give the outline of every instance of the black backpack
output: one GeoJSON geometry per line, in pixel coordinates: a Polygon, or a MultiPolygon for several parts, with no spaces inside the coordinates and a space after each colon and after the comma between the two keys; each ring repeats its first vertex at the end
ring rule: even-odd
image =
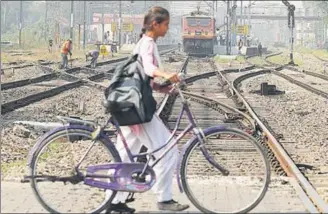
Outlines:
{"type": "Polygon", "coordinates": [[[152,94],[152,89],[150,85],[150,78],[144,73],[140,55],[135,54],[121,64],[115,69],[114,74],[109,86],[106,88],[105,93],[106,100],[104,104],[107,113],[110,113],[120,126],[140,124],[150,122],[156,110],[157,103],[152,94]]]}

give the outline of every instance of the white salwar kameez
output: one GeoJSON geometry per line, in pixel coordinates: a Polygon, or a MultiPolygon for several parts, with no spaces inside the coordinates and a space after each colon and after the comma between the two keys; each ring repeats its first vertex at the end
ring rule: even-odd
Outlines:
{"type": "MultiPolygon", "coordinates": [[[[138,153],[143,145],[147,147],[149,152],[154,150],[164,145],[169,138],[171,134],[162,121],[157,115],[154,115],[150,122],[138,125],[138,131],[136,132],[132,130],[130,126],[124,126],[120,127],[132,154],[138,154],[138,153]]],[[[172,199],[172,184],[174,171],[176,167],[178,156],[178,152],[177,145],[170,150],[154,168],[156,175],[156,181],[152,189],[157,196],[157,202],[167,201],[172,199]]],[[[144,37],[138,43],[134,52],[138,51],[143,58],[143,60],[148,62],[148,64],[143,63],[146,75],[153,76],[149,73],[153,66],[159,66],[162,71],[162,68],[156,44],[151,38],[144,35],[144,37]],[[148,57],[152,55],[153,57],[153,65],[149,61],[150,61],[148,57]],[[142,41],[142,47],[140,45],[142,41]]],[[[123,162],[129,162],[129,158],[127,154],[120,136],[118,135],[116,147],[120,155],[123,162]]],[[[116,204],[120,202],[124,203],[129,193],[125,192],[118,192],[112,203],[116,204]]],[[[155,153],[154,156],[157,159],[164,152],[167,147],[155,153]]],[[[107,189],[106,193],[107,197],[110,197],[112,191],[107,189]]]]}

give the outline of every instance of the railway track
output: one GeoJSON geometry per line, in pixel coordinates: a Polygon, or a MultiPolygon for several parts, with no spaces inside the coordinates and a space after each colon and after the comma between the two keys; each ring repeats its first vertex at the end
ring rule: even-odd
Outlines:
{"type": "MultiPolygon", "coordinates": [[[[281,143],[279,133],[275,133],[275,127],[271,127],[272,125],[262,113],[261,107],[256,106],[257,102],[248,98],[244,93],[245,89],[241,89],[245,82],[253,78],[263,75],[271,75],[276,71],[271,68],[258,68],[254,65],[250,65],[242,69],[235,69],[221,70],[209,59],[207,60],[190,57],[182,66],[181,72],[186,72],[188,79],[184,94],[191,102],[191,109],[195,114],[201,127],[206,127],[214,125],[222,125],[241,129],[251,134],[257,138],[267,150],[271,164],[273,176],[268,195],[259,206],[252,211],[256,212],[275,211],[280,212],[284,211],[313,212],[327,212],[327,205],[324,201],[324,194],[319,193],[316,185],[313,181],[317,181],[325,186],[322,181],[326,175],[322,174],[322,178],[310,175],[303,171],[304,164],[296,163],[290,155],[287,147],[281,143]]],[[[178,114],[178,108],[181,102],[175,95],[163,96],[165,97],[154,95],[161,100],[158,113],[168,127],[172,129],[176,118],[178,114]]],[[[237,164],[241,161],[247,163],[252,155],[252,149],[240,146],[243,144],[232,144],[231,147],[226,147],[226,150],[238,151],[238,157],[234,157],[230,160],[232,164],[233,171],[240,171],[241,167],[237,164]]],[[[206,163],[196,155],[195,160],[191,166],[191,170],[196,176],[203,173],[201,165],[206,163]]],[[[222,145],[214,144],[210,146],[214,153],[222,149],[222,145]]],[[[225,158],[230,158],[234,154],[229,153],[225,153],[225,158]]],[[[186,125],[185,120],[183,120],[180,129],[186,125]]],[[[211,169],[205,167],[207,173],[211,173],[211,169]]],[[[203,195],[205,200],[208,195],[203,195]]],[[[200,194],[206,194],[201,191],[200,194]]]]}
{"type": "MultiPolygon", "coordinates": [[[[184,95],[191,101],[191,107],[197,118],[199,118],[199,125],[202,127],[207,127],[215,125],[221,125],[241,129],[255,136],[267,150],[274,176],[271,186],[275,186],[275,191],[270,192],[269,195],[280,194],[283,189],[289,189],[290,198],[285,200],[292,200],[299,197],[302,202],[290,202],[289,208],[285,208],[282,201],[278,202],[276,206],[280,208],[279,212],[285,209],[291,211],[293,210],[315,212],[317,209],[306,194],[299,183],[293,178],[288,185],[282,187],[276,184],[281,176],[289,175],[289,167],[294,167],[292,163],[286,167],[286,160],[290,161],[288,155],[284,154],[284,150],[280,147],[271,130],[258,119],[256,114],[251,109],[248,103],[241,97],[237,96],[238,91],[236,86],[249,77],[267,73],[269,73],[270,69],[260,69],[254,70],[255,66],[251,65],[244,68],[222,70],[218,70],[210,59],[204,64],[204,60],[191,58],[189,60],[190,67],[184,69],[187,73],[188,77],[186,81],[188,84],[185,90],[184,95]],[[225,78],[230,74],[230,79],[225,78]],[[205,70],[210,72],[201,72],[205,70]]],[[[161,113],[162,119],[167,120],[167,126],[172,129],[178,114],[180,103],[179,99],[175,100],[174,98],[169,97],[163,108],[165,113],[161,113]]],[[[246,163],[251,155],[247,155],[247,149],[243,148],[244,153],[239,153],[238,157],[246,163]]],[[[267,204],[264,198],[264,202],[254,209],[255,212],[263,212],[266,210],[260,205],[267,204]]],[[[197,176],[202,173],[201,169],[196,165],[192,166],[197,176]]],[[[199,163],[206,164],[206,161],[196,158],[195,162],[199,163]]],[[[211,145],[214,152],[218,149],[218,145],[211,145]]],[[[231,162],[236,163],[239,158],[233,158],[231,162]]],[[[187,125],[183,121],[181,125],[181,129],[187,125]]],[[[240,170],[235,164],[233,171],[240,170]]],[[[203,197],[207,201],[206,193],[203,197]]],[[[228,153],[226,157],[233,156],[228,153]]]]}
{"type": "MultiPolygon", "coordinates": [[[[1,114],[4,114],[22,107],[52,96],[58,95],[58,94],[71,89],[82,86],[85,82],[80,79],[83,78],[92,81],[97,81],[102,79],[108,74],[114,71],[115,65],[127,59],[127,57],[122,57],[120,58],[103,62],[97,64],[99,67],[95,70],[88,68],[91,66],[79,67],[75,67],[67,70],[63,72],[57,72],[50,68],[44,67],[43,69],[50,73],[38,77],[21,80],[5,83],[1,86],[4,90],[2,93],[4,98],[3,103],[1,106],[1,114]],[[75,78],[71,75],[76,75],[77,78],[75,78]],[[69,79],[65,78],[65,76],[69,76],[69,79]]],[[[160,48],[161,54],[164,54],[172,51],[173,46],[165,46],[160,48]]]]}
{"type": "MultiPolygon", "coordinates": [[[[299,70],[285,66],[269,63],[270,67],[262,67],[257,70],[248,71],[241,73],[239,69],[224,70],[217,72],[210,72],[203,74],[195,75],[190,78],[191,82],[201,79],[216,76],[218,72],[221,77],[218,85],[225,83],[229,85],[230,90],[227,94],[231,95],[236,105],[231,107],[236,109],[240,108],[245,110],[248,116],[255,120],[257,129],[261,131],[264,136],[257,136],[266,142],[264,143],[269,151],[269,157],[272,165],[276,173],[280,175],[286,175],[293,177],[303,191],[301,192],[304,204],[307,204],[307,210],[313,212],[327,212],[327,196],[328,184],[325,180],[326,168],[327,160],[316,157],[320,151],[312,151],[311,153],[320,164],[303,163],[294,158],[295,154],[293,154],[293,160],[290,156],[291,153],[285,143],[280,143],[279,140],[284,137],[274,132],[274,128],[271,128],[270,125],[260,113],[261,111],[260,107],[255,108],[251,106],[257,103],[253,100],[250,105],[244,97],[239,91],[241,82],[250,78],[266,74],[271,75],[273,74],[283,78],[311,92],[327,98],[327,76],[320,74],[307,71],[300,72],[299,70]],[[305,170],[314,167],[318,172],[314,173],[310,170],[305,170]],[[242,104],[242,107],[237,105],[242,104]],[[311,84],[316,86],[309,86],[311,84]]],[[[200,94],[190,93],[186,92],[185,95],[190,95],[191,100],[209,107],[224,115],[228,113],[214,104],[217,99],[213,100],[207,97],[212,97],[214,93],[205,93],[208,89],[192,88],[192,92],[204,92],[200,94]]],[[[251,127],[246,128],[239,123],[237,127],[251,132],[251,127]]],[[[308,156],[310,151],[305,152],[300,149],[299,155],[308,156]]],[[[222,120],[222,117],[214,118],[214,125],[217,119],[222,120]]],[[[226,96],[221,103],[227,103],[226,96]]],[[[203,123],[204,128],[211,123],[203,123]]],[[[248,62],[251,66],[251,68],[258,67],[248,62]]],[[[274,56],[281,53],[276,53],[269,56],[274,56]]],[[[197,110],[197,116],[202,114],[197,110]]],[[[229,123],[224,125],[230,126],[229,123]]],[[[321,151],[321,157],[323,152],[325,151],[321,151]]],[[[248,70],[243,68],[243,71],[248,70]]],[[[173,115],[173,122],[175,118],[173,115]]],[[[171,127],[171,124],[167,124],[171,127]]]]}
{"type": "MultiPolygon", "coordinates": [[[[277,67],[273,68],[260,66],[263,70],[242,75],[236,79],[230,76],[230,80],[233,84],[234,90],[240,99],[248,106],[247,108],[252,109],[254,116],[258,115],[262,120],[258,119],[263,125],[267,126],[267,131],[274,145],[271,149],[279,159],[280,164],[288,176],[296,178],[297,181],[302,187],[306,193],[309,200],[319,212],[327,212],[327,206],[328,198],[327,196],[328,184],[325,180],[325,175],[327,171],[326,163],[328,162],[323,153],[325,153],[324,146],[309,146],[312,144],[304,142],[303,137],[296,134],[296,136],[289,135],[273,123],[274,119],[270,115],[271,109],[266,109],[259,107],[258,99],[249,94],[249,89],[251,82],[257,79],[264,81],[278,83],[278,88],[285,80],[285,84],[291,83],[297,85],[291,90],[296,90],[297,86],[309,92],[306,93],[320,96],[327,99],[327,76],[320,74],[307,71],[300,71],[299,69],[288,66],[274,64],[270,64],[277,67]],[[279,134],[276,134],[274,130],[278,130],[286,135],[285,139],[282,137],[278,138],[279,134]],[[245,86],[241,88],[240,81],[245,81],[245,86]],[[296,145],[289,143],[293,141],[296,145]],[[242,93],[238,93],[239,89],[242,93]]],[[[317,137],[312,133],[306,132],[315,138],[306,139],[309,141],[313,140],[318,141],[317,137]]],[[[320,112],[313,112],[313,116],[320,112]]],[[[266,103],[270,100],[266,98],[266,103]]],[[[260,103],[265,106],[264,102],[260,103]]],[[[289,103],[286,102],[287,108],[289,103]]],[[[321,108],[319,105],[317,108],[321,108]]],[[[300,129],[299,127],[294,129],[300,129]]]]}

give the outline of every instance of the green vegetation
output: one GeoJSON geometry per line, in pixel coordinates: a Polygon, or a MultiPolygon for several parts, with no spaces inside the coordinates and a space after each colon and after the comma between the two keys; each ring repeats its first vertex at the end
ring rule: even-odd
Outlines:
{"type": "Polygon", "coordinates": [[[237,59],[236,60],[241,63],[245,63],[246,62],[245,57],[241,56],[237,56],[237,59]]]}
{"type": "Polygon", "coordinates": [[[25,161],[27,160],[18,160],[13,162],[7,163],[1,163],[1,173],[3,177],[5,175],[13,169],[21,168],[25,167],[27,162],[25,161]]]}
{"type": "Polygon", "coordinates": [[[262,66],[265,64],[264,58],[262,57],[261,57],[255,56],[257,57],[253,57],[248,60],[253,64],[257,65],[262,66]]]}
{"type": "Polygon", "coordinates": [[[246,61],[244,57],[242,56],[237,56],[236,59],[222,58],[218,55],[214,57],[214,60],[219,63],[225,63],[234,62],[245,63],[246,61]]]}
{"type": "MultiPolygon", "coordinates": [[[[279,64],[281,65],[286,64],[290,61],[289,59],[289,55],[282,54],[280,55],[274,56],[267,58],[267,61],[274,63],[279,64]]],[[[294,55],[294,63],[300,66],[304,64],[301,58],[298,57],[294,55]]]]}
{"type": "Polygon", "coordinates": [[[298,57],[295,57],[294,55],[294,63],[298,65],[298,66],[302,66],[304,64],[303,60],[298,57]]]}
{"type": "Polygon", "coordinates": [[[301,54],[312,54],[313,50],[309,48],[299,46],[295,48],[295,52],[297,52],[301,54]]]}
{"type": "Polygon", "coordinates": [[[277,64],[281,64],[280,65],[288,63],[289,58],[285,54],[281,54],[279,55],[278,55],[270,57],[267,58],[267,61],[277,64]]]}
{"type": "Polygon", "coordinates": [[[311,53],[314,55],[318,57],[323,59],[328,60],[328,51],[326,50],[321,50],[323,49],[319,50],[315,50],[311,53]]]}

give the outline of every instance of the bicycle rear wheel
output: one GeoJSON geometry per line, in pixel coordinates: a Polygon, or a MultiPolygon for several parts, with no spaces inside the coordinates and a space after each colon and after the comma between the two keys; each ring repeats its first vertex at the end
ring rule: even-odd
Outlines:
{"type": "MultiPolygon", "coordinates": [[[[79,168],[84,175],[88,166],[93,165],[121,162],[120,156],[114,146],[108,139],[101,138],[95,142],[91,140],[91,130],[82,129],[69,127],[67,130],[63,129],[53,134],[44,140],[34,153],[30,167],[30,173],[31,177],[40,175],[59,176],[60,177],[76,175],[75,168],[77,164],[89,148],[91,148],[82,162],[79,168]]],[[[110,205],[117,192],[113,191],[109,194],[102,189],[84,185],[83,181],[79,183],[75,184],[68,182],[64,183],[59,181],[53,182],[46,180],[41,182],[35,178],[30,180],[32,188],[38,200],[45,209],[51,213],[99,213],[110,205]]],[[[109,173],[105,171],[104,174],[109,173]]]]}
{"type": "Polygon", "coordinates": [[[205,213],[244,213],[249,211],[259,204],[267,191],[270,179],[270,167],[265,153],[261,145],[251,136],[239,130],[235,129],[215,127],[205,130],[205,144],[201,145],[197,138],[194,140],[187,149],[182,160],[180,173],[183,188],[187,196],[197,209],[205,213]],[[229,174],[224,176],[215,163],[227,170],[229,174]],[[210,158],[215,164],[210,162],[210,158]]]}

